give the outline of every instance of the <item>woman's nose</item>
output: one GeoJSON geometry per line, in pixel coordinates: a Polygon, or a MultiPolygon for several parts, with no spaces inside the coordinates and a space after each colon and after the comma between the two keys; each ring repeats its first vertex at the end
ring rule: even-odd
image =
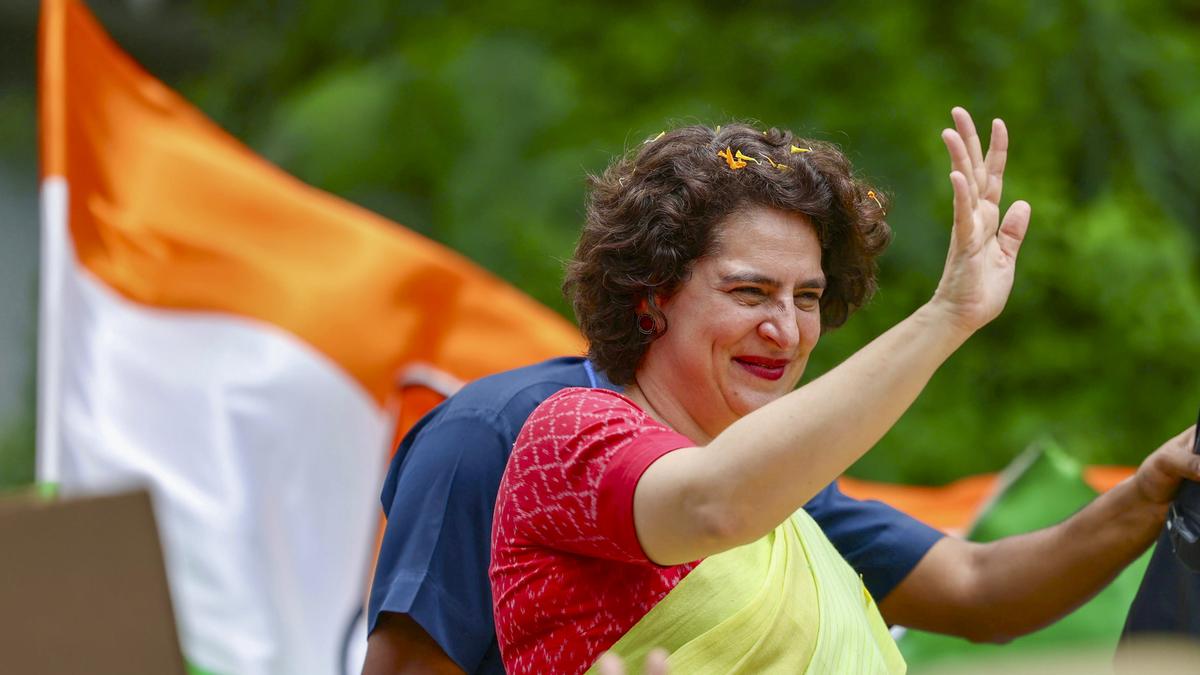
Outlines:
{"type": "Polygon", "coordinates": [[[781,311],[772,313],[773,315],[760,323],[758,329],[760,336],[776,345],[781,350],[793,350],[799,342],[799,329],[796,318],[796,311],[794,307],[787,307],[781,311]]]}

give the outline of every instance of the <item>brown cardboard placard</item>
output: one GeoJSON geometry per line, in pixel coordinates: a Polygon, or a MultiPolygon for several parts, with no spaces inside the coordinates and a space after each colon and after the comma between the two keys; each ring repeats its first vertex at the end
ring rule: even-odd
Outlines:
{"type": "Polygon", "coordinates": [[[30,675],[80,673],[100,675],[182,674],[185,670],[178,641],[159,540],[148,493],[141,492],[63,500],[47,500],[31,497],[11,497],[0,501],[0,671],[30,675]]]}

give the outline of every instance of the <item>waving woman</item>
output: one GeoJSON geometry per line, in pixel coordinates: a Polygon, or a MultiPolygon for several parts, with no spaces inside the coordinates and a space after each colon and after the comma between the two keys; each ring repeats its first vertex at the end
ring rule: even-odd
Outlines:
{"type": "Polygon", "coordinates": [[[973,333],[1001,312],[1012,287],[1016,258],[1029,221],[1029,205],[1017,201],[1001,220],[999,205],[1007,144],[1006,127],[997,119],[986,157],[968,113],[954,110],[955,129],[943,133],[953,166],[954,220],[944,274],[930,301],[840,365],[802,388],[795,388],[821,335],[843,323],[875,290],[876,259],[890,239],[882,193],[858,179],[837,147],[774,129],[686,127],[667,132],[614,163],[592,183],[587,219],[565,281],[594,363],[626,392],[577,388],[560,391],[535,409],[515,444],[496,503],[491,574],[497,630],[504,662],[510,672],[584,672],[608,648],[636,664],[652,646],[665,647],[675,672],[901,672],[905,667],[868,592],[801,506],[873,446],[909,406],[941,363],[973,333]]]}

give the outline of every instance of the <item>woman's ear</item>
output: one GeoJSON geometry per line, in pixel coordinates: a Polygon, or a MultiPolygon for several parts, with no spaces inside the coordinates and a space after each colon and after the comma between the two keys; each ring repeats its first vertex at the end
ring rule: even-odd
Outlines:
{"type": "Polygon", "coordinates": [[[667,328],[667,319],[662,310],[663,297],[652,291],[638,302],[636,311],[641,332],[656,338],[664,333],[667,328]]]}
{"type": "Polygon", "coordinates": [[[672,297],[668,294],[657,291],[651,291],[637,303],[636,312],[640,314],[660,310],[666,306],[672,297]]]}

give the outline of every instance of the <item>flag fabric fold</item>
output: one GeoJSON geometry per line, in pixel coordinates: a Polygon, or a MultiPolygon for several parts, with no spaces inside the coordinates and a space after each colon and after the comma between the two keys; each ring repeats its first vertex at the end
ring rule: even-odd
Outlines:
{"type": "MultiPolygon", "coordinates": [[[[42,272],[39,350],[38,477],[69,494],[144,484],[153,492],[185,654],[197,668],[218,673],[332,673],[357,668],[364,646],[360,614],[379,516],[378,487],[394,435],[401,383],[443,393],[457,382],[584,348],[575,327],[459,255],[380,217],[305,185],[255,155],[122,53],[83,6],[74,0],[45,0],[42,8],[39,115],[42,164],[42,272]]],[[[405,396],[425,409],[440,396],[405,396]]],[[[421,411],[399,410],[408,421],[421,411]]]]}

